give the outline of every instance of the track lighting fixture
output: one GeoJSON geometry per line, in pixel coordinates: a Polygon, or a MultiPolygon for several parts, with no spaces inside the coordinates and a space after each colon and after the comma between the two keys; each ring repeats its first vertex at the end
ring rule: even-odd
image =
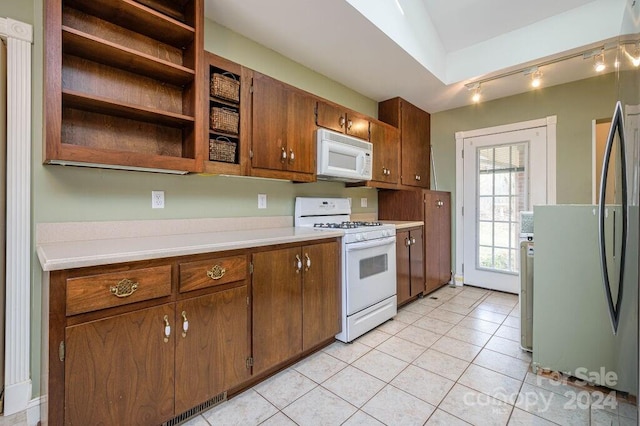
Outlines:
{"type": "Polygon", "coordinates": [[[475,82],[477,83],[469,83],[465,85],[469,91],[473,91],[471,92],[473,93],[471,98],[474,103],[478,103],[479,102],[481,98],[480,91],[480,83],[475,82]]]}
{"type": "Polygon", "coordinates": [[[603,72],[606,68],[606,66],[604,58],[604,49],[603,49],[600,54],[595,55],[594,58],[594,68],[596,72],[603,72]]]}

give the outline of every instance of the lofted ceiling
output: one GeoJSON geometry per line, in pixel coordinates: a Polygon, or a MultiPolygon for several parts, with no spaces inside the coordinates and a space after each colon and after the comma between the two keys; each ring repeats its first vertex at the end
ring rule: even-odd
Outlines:
{"type": "Polygon", "coordinates": [[[592,58],[583,59],[583,52],[606,47],[606,59],[611,62],[620,49],[614,48],[619,37],[630,32],[637,39],[640,6],[633,0],[460,0],[453,1],[432,0],[205,0],[205,17],[267,47],[376,101],[400,96],[431,113],[471,104],[467,83],[487,80],[511,72],[511,76],[483,82],[481,88],[483,99],[490,100],[531,90],[523,69],[551,61],[540,69],[543,73],[543,87],[586,78],[594,75],[592,58]]]}

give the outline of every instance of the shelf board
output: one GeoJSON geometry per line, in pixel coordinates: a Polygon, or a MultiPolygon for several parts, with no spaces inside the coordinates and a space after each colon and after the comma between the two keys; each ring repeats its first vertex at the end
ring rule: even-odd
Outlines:
{"type": "Polygon", "coordinates": [[[148,77],[154,78],[175,85],[182,86],[193,81],[196,73],[190,69],[116,44],[66,26],[62,26],[63,51],[66,53],[125,70],[148,77]]]}
{"type": "Polygon", "coordinates": [[[210,96],[210,102],[212,102],[223,105],[239,110],[240,106],[239,102],[235,102],[216,97],[210,96]]]}
{"type": "Polygon", "coordinates": [[[180,128],[193,125],[195,121],[193,117],[136,105],[123,103],[102,97],[90,95],[67,89],[63,89],[62,94],[63,106],[87,111],[148,122],[164,125],[171,127],[180,128]]]}
{"type": "Polygon", "coordinates": [[[221,136],[232,139],[238,140],[240,136],[239,134],[228,133],[222,132],[217,130],[209,129],[209,132],[210,136],[221,136]]]}
{"type": "Polygon", "coordinates": [[[65,0],[66,5],[139,33],[179,48],[184,48],[194,40],[195,36],[194,28],[133,0],[65,0]]]}

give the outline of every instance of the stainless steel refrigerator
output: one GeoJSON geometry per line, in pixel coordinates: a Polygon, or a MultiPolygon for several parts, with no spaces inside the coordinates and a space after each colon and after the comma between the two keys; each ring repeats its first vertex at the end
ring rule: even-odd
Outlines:
{"type": "MultiPolygon", "coordinates": [[[[640,280],[638,272],[640,237],[639,192],[640,182],[640,71],[637,67],[616,70],[617,102],[611,106],[612,120],[605,150],[597,205],[563,205],[534,207],[534,218],[536,237],[534,276],[533,329],[533,368],[560,372],[634,396],[639,396],[638,320],[640,280]]],[[[627,48],[627,39],[621,39],[618,48],[621,61],[627,48]]]]}

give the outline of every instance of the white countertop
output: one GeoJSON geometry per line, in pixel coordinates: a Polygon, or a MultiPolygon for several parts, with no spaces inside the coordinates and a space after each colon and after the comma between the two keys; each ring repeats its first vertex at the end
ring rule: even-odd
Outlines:
{"type": "Polygon", "coordinates": [[[386,224],[392,224],[396,226],[396,230],[400,230],[410,228],[422,226],[424,225],[424,221],[398,221],[386,220],[382,220],[379,222],[386,224]]]}
{"type": "Polygon", "coordinates": [[[43,271],[50,271],[144,260],[169,257],[198,254],[279,244],[338,237],[345,235],[341,230],[319,231],[307,228],[281,227],[273,228],[169,235],[75,241],[52,242],[37,244],[37,252],[43,271]]]}

